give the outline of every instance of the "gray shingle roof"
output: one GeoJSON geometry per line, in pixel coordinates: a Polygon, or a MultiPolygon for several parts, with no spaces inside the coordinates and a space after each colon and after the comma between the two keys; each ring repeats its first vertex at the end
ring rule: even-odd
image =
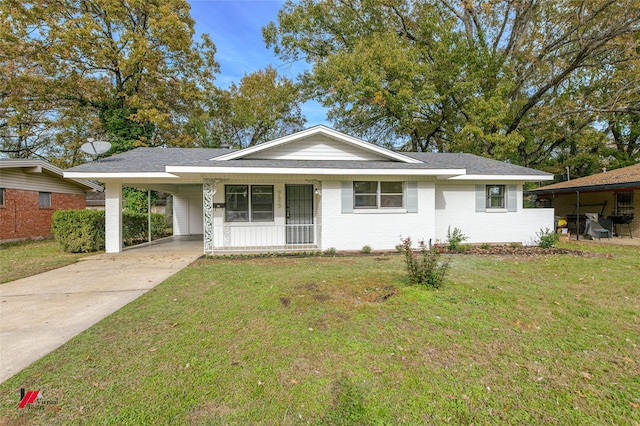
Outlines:
{"type": "Polygon", "coordinates": [[[545,172],[529,168],[474,155],[465,153],[427,153],[405,152],[404,155],[423,161],[427,165],[434,168],[438,167],[445,168],[466,168],[467,174],[480,175],[532,175],[549,176],[550,174],[545,172]]]}
{"type": "Polygon", "coordinates": [[[264,168],[315,168],[338,169],[396,169],[400,170],[431,169],[466,169],[468,175],[508,175],[549,176],[548,173],[469,154],[458,153],[401,153],[407,156],[421,161],[423,163],[413,164],[390,161],[362,161],[290,160],[260,160],[240,159],[216,162],[210,159],[229,153],[230,149],[182,148],[140,148],[103,159],[99,162],[88,163],[66,170],[72,172],[116,173],[164,172],[166,166],[201,167],[225,167],[234,168],[241,167],[264,168]]]}
{"type": "Polygon", "coordinates": [[[64,170],[68,172],[87,172],[108,173],[131,172],[164,172],[167,165],[179,165],[200,160],[206,160],[229,153],[230,149],[190,148],[138,148],[133,150],[101,159],[100,162],[95,161],[64,170]]]}

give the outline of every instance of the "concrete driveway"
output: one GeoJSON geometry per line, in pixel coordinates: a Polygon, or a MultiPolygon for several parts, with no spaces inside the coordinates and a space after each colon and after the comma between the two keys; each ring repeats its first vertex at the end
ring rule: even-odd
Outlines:
{"type": "Polygon", "coordinates": [[[102,254],[87,257],[72,265],[0,285],[0,383],[5,381],[43,356],[53,351],[78,334],[135,299],[197,259],[203,252],[202,241],[173,237],[141,247],[132,248],[116,254],[102,254]]]}

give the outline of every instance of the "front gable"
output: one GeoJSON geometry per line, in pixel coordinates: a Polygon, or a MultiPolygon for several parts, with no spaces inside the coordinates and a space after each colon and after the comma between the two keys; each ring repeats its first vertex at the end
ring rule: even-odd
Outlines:
{"type": "Polygon", "coordinates": [[[316,126],[309,129],[271,141],[225,155],[210,159],[214,161],[224,161],[241,159],[262,160],[296,160],[327,161],[388,161],[406,163],[422,163],[420,161],[339,132],[324,126],[316,126]]]}
{"type": "Polygon", "coordinates": [[[289,143],[278,145],[270,149],[260,151],[247,155],[241,158],[248,159],[271,160],[310,160],[333,161],[388,161],[388,158],[381,155],[365,149],[339,141],[322,134],[317,134],[305,138],[296,140],[289,143]]]}

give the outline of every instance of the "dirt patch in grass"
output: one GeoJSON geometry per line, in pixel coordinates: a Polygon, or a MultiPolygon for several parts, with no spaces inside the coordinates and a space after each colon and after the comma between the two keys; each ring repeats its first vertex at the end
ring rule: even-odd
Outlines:
{"type": "MultiPolygon", "coordinates": [[[[374,303],[384,303],[397,293],[395,286],[371,284],[372,283],[362,286],[351,287],[351,291],[345,292],[345,286],[325,286],[315,283],[309,283],[295,287],[299,294],[296,296],[305,296],[309,295],[314,301],[322,303],[334,300],[341,302],[356,303],[361,303],[365,302],[374,303]]],[[[291,302],[290,297],[281,297],[280,300],[283,306],[288,307],[291,302]]]]}
{"type": "Polygon", "coordinates": [[[328,301],[332,299],[331,296],[324,294],[315,294],[317,295],[313,295],[313,299],[319,302],[324,302],[328,301]]]}
{"type": "Polygon", "coordinates": [[[191,423],[198,424],[204,421],[221,420],[235,411],[232,408],[224,404],[214,401],[208,401],[195,408],[189,419],[191,423]]]}

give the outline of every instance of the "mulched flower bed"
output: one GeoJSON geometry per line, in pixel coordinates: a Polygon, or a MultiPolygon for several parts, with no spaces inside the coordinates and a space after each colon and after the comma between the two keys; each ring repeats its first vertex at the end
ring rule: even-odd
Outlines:
{"type": "Polygon", "coordinates": [[[609,255],[589,252],[552,247],[553,248],[544,248],[536,246],[522,246],[500,245],[493,245],[486,248],[475,246],[466,245],[461,252],[450,251],[445,247],[441,247],[441,253],[446,254],[477,255],[491,255],[514,256],[537,256],[560,255],[571,255],[585,257],[609,257],[609,255]]]}

